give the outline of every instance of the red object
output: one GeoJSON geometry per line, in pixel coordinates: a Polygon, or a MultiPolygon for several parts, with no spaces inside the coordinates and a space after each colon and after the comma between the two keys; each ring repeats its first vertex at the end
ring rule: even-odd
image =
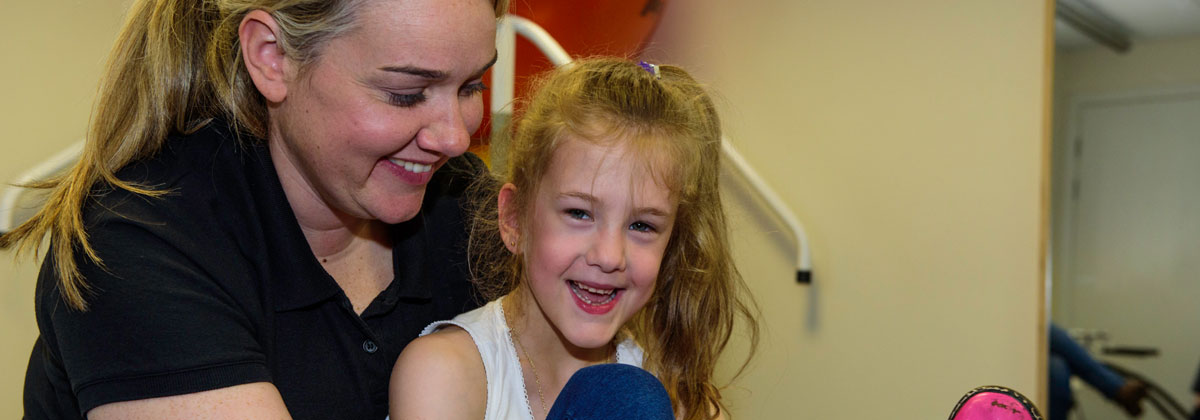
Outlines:
{"type": "MultiPolygon", "coordinates": [[[[584,57],[596,55],[638,57],[654,32],[660,20],[667,0],[512,0],[510,13],[526,18],[538,24],[551,34],[572,57],[584,57]]],[[[527,92],[530,82],[539,74],[553,67],[547,58],[530,42],[518,35],[516,47],[514,98],[523,98],[527,92]]],[[[490,93],[484,92],[484,122],[473,137],[472,146],[484,145],[490,130],[490,93]]],[[[485,78],[485,83],[491,83],[490,72],[485,78]]]]}

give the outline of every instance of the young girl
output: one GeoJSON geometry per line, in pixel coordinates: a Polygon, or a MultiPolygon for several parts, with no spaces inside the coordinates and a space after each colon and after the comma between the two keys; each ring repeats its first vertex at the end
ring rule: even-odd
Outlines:
{"type": "Polygon", "coordinates": [[[510,167],[479,211],[472,229],[471,250],[477,284],[491,302],[484,307],[432,325],[403,351],[393,371],[390,394],[392,418],[486,419],[543,418],[566,399],[591,398],[567,394],[563,387],[577,371],[594,364],[617,363],[642,367],[660,379],[671,404],[667,417],[702,419],[721,417],[720,394],[711,381],[715,362],[730,337],[736,315],[744,316],[752,350],[758,335],[745,285],[732,262],[719,192],[720,127],[713,103],[700,85],[680,68],[598,57],[556,70],[543,81],[518,122],[508,160],[510,167]]]}

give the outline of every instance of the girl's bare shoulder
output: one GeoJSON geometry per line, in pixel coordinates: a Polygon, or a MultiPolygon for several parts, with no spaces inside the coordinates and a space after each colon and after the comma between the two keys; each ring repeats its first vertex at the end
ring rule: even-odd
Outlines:
{"type": "Polygon", "coordinates": [[[389,390],[389,413],[391,418],[397,420],[415,418],[461,419],[483,419],[486,400],[486,375],[482,360],[469,333],[455,326],[449,326],[434,333],[420,337],[409,344],[398,358],[392,373],[389,390]]]}

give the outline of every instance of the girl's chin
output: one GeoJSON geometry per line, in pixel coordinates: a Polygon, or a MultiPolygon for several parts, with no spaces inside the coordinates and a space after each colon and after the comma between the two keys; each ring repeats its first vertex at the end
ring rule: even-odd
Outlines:
{"type": "Polygon", "coordinates": [[[610,340],[600,341],[590,341],[582,343],[573,343],[577,348],[590,351],[594,350],[596,351],[603,350],[607,350],[607,349],[612,341],[610,338],[610,340]]]}
{"type": "Polygon", "coordinates": [[[584,350],[607,350],[609,346],[612,342],[615,336],[615,331],[604,331],[588,334],[580,334],[566,337],[570,343],[577,348],[584,350]]]}

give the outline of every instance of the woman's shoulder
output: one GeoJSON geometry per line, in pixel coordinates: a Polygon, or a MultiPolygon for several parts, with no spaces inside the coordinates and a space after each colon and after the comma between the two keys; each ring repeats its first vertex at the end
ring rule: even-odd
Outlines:
{"type": "Polygon", "coordinates": [[[280,212],[267,201],[265,182],[252,180],[267,174],[254,175],[251,145],[238,145],[238,140],[212,123],[191,133],[172,135],[155,155],[131,163],[117,173],[118,178],[137,187],[153,191],[158,195],[147,195],[112,185],[97,185],[84,205],[83,216],[90,243],[104,264],[100,265],[80,254],[76,259],[89,282],[111,296],[115,290],[143,286],[140,281],[179,285],[198,281],[207,288],[208,280],[232,284],[243,282],[262,261],[243,257],[247,255],[259,256],[265,252],[263,211],[280,212]],[[166,275],[167,269],[186,268],[194,276],[166,275]]]}
{"type": "Polygon", "coordinates": [[[156,192],[158,196],[150,196],[105,183],[94,186],[84,209],[85,221],[90,228],[112,222],[141,224],[148,226],[196,226],[209,229],[205,222],[225,224],[245,218],[257,196],[264,195],[257,189],[264,189],[273,169],[262,145],[250,138],[241,139],[232,134],[226,123],[214,120],[188,133],[175,133],[168,137],[155,154],[131,162],[115,173],[117,179],[136,187],[156,192]]]}
{"type": "Polygon", "coordinates": [[[450,218],[450,222],[460,223],[465,216],[463,212],[464,206],[476,198],[470,195],[479,191],[480,182],[490,180],[488,166],[477,156],[469,152],[460,156],[452,158],[434,173],[433,177],[427,185],[423,205],[426,214],[440,214],[450,218]]]}
{"type": "Polygon", "coordinates": [[[466,189],[483,175],[487,174],[489,169],[486,163],[478,156],[468,151],[462,155],[449,159],[444,166],[435,173],[435,180],[439,180],[448,190],[461,191],[466,189]]]}
{"type": "Polygon", "coordinates": [[[249,157],[257,157],[256,149],[262,147],[257,141],[247,135],[236,135],[230,125],[222,120],[214,119],[185,132],[174,132],[165,139],[154,153],[134,160],[116,172],[117,178],[123,181],[151,187],[175,187],[188,176],[218,177],[231,166],[244,164],[249,157]]]}

